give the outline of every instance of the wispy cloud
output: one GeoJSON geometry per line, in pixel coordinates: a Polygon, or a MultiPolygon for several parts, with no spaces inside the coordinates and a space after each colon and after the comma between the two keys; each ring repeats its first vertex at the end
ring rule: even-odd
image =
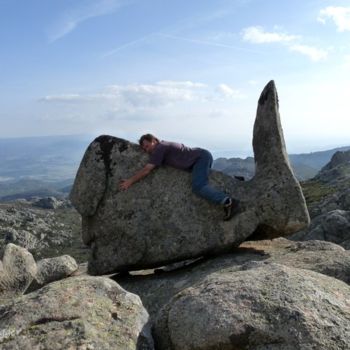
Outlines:
{"type": "Polygon", "coordinates": [[[253,50],[237,46],[225,44],[213,41],[204,40],[173,35],[161,33],[158,33],[159,36],[166,38],[184,41],[196,44],[222,48],[231,49],[248,52],[255,53],[260,53],[256,50],[253,50]]]}
{"type": "Polygon", "coordinates": [[[234,98],[234,99],[238,98],[242,98],[246,97],[240,90],[232,88],[232,87],[226,84],[219,84],[218,88],[217,86],[217,91],[225,98],[234,98]]]}
{"type": "Polygon", "coordinates": [[[238,89],[234,89],[226,84],[221,84],[216,87],[211,87],[205,84],[199,82],[185,81],[161,81],[151,84],[143,84],[139,83],[123,85],[112,85],[107,87],[102,91],[91,94],[71,94],[49,95],[39,99],[39,102],[49,107],[66,108],[70,112],[64,114],[54,113],[53,118],[73,119],[77,116],[86,114],[94,118],[98,119],[101,114],[111,116],[113,114],[115,119],[123,119],[127,117],[133,117],[137,116],[141,119],[150,115],[162,115],[161,111],[166,111],[166,114],[175,108],[195,108],[217,102],[229,101],[233,99],[239,99],[245,96],[238,89]],[[91,116],[95,113],[95,117],[91,116]]]}
{"type": "Polygon", "coordinates": [[[101,58],[105,58],[109,56],[112,56],[123,50],[127,48],[132,47],[143,42],[144,42],[149,39],[156,34],[154,33],[150,33],[152,34],[149,34],[140,38],[130,41],[111,50],[102,54],[101,57],[101,58]]]}
{"type": "Polygon", "coordinates": [[[111,50],[102,54],[101,57],[104,58],[116,54],[125,49],[149,42],[153,39],[158,37],[158,39],[161,37],[167,39],[179,40],[196,44],[201,45],[246,51],[248,52],[257,53],[256,51],[240,47],[216,42],[216,38],[213,40],[203,40],[195,38],[190,38],[182,33],[187,33],[194,29],[208,24],[212,22],[231,15],[237,7],[245,6],[253,0],[238,0],[233,4],[227,4],[221,8],[217,8],[216,10],[186,17],[175,23],[172,23],[161,29],[156,32],[151,33],[118,46],[111,50]]]}
{"type": "Polygon", "coordinates": [[[318,21],[324,24],[326,23],[326,20],[330,18],[334,22],[336,26],[338,31],[342,32],[346,31],[350,31],[350,7],[336,7],[330,6],[320,10],[318,21]]]}
{"type": "Polygon", "coordinates": [[[244,28],[242,32],[243,40],[248,42],[257,44],[268,43],[276,43],[290,42],[296,40],[298,37],[294,35],[290,35],[280,32],[282,33],[276,32],[269,32],[265,31],[262,27],[258,26],[251,26],[251,27],[244,28]]]}
{"type": "Polygon", "coordinates": [[[328,51],[321,49],[316,48],[311,46],[299,44],[294,44],[296,45],[290,45],[289,48],[292,51],[297,52],[304,55],[308,57],[313,61],[315,62],[325,60],[328,56],[328,51]]]}
{"type": "Polygon", "coordinates": [[[219,48],[228,49],[246,52],[262,54],[257,50],[249,49],[242,47],[221,43],[214,40],[205,40],[169,34],[158,32],[154,32],[142,37],[126,43],[115,48],[109,51],[102,54],[100,58],[105,58],[116,54],[125,49],[138,45],[142,43],[150,42],[153,38],[157,38],[169,39],[191,43],[198,45],[202,45],[207,46],[219,48]]]}
{"type": "Polygon", "coordinates": [[[243,29],[241,33],[243,40],[250,43],[255,44],[264,44],[277,43],[283,45],[289,49],[290,51],[297,52],[308,57],[311,61],[315,62],[327,59],[328,54],[328,50],[321,49],[308,45],[302,43],[302,37],[300,36],[288,34],[280,31],[275,31],[271,32],[265,31],[262,27],[258,26],[252,26],[243,29]]]}
{"type": "Polygon", "coordinates": [[[63,37],[77,28],[78,25],[87,20],[112,13],[122,6],[128,2],[125,0],[89,0],[85,1],[83,6],[77,6],[68,10],[64,13],[57,20],[52,26],[49,32],[49,42],[51,43],[63,37]]]}

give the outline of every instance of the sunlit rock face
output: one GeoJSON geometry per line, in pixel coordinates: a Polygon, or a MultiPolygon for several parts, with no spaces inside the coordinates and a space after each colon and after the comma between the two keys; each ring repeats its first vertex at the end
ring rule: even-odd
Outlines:
{"type": "Polygon", "coordinates": [[[4,350],[21,349],[48,349],[52,350],[65,349],[99,349],[154,350],[147,311],[145,310],[139,297],[126,291],[115,282],[105,277],[81,276],[68,278],[51,283],[38,290],[1,305],[0,332],[0,348],[4,350]]]}
{"type": "Polygon", "coordinates": [[[350,290],[347,284],[331,277],[305,269],[293,268],[278,264],[254,261],[240,266],[237,271],[212,274],[199,283],[178,293],[159,312],[154,325],[154,338],[157,348],[164,350],[186,350],[199,349],[203,350],[222,349],[249,349],[256,350],[265,349],[286,350],[323,349],[347,349],[350,341],[349,322],[350,322],[349,303],[350,290]]]}
{"type": "Polygon", "coordinates": [[[37,273],[37,266],[32,254],[22,247],[9,243],[5,247],[2,259],[0,262],[0,301],[10,300],[21,295],[25,292],[37,273]]]}
{"type": "Polygon", "coordinates": [[[242,182],[216,171],[211,171],[210,182],[214,187],[225,191],[230,195],[241,200],[245,210],[229,221],[222,221],[223,209],[191,193],[191,173],[168,167],[159,168],[124,192],[120,191],[118,187],[120,180],[131,176],[147,163],[148,157],[138,145],[119,138],[104,135],[97,138],[89,145],[80,165],[70,197],[73,204],[82,216],[83,221],[82,234],[84,242],[92,247],[92,252],[88,267],[91,274],[103,274],[116,271],[133,270],[157,266],[186,259],[228,251],[249,237],[268,238],[288,235],[309,225],[309,216],[301,189],[293,174],[287,157],[279,113],[278,99],[275,84],[271,80],[264,89],[259,99],[253,137],[253,144],[256,166],[256,174],[250,181],[242,182]]]}

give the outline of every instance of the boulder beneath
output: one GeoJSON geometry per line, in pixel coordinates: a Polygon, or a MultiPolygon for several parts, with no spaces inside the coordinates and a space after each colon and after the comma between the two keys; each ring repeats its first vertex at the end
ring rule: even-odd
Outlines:
{"type": "Polygon", "coordinates": [[[15,245],[11,243],[6,245],[3,256],[2,261],[0,261],[0,300],[2,301],[14,298],[24,293],[37,273],[37,265],[31,253],[24,248],[15,245]]]}
{"type": "Polygon", "coordinates": [[[114,349],[137,350],[154,350],[153,341],[148,324],[148,314],[142,305],[139,297],[126,291],[109,278],[84,276],[85,277],[74,277],[51,283],[39,290],[23,296],[0,306],[0,348],[4,350],[21,349],[114,349]]]}
{"type": "Polygon", "coordinates": [[[92,247],[88,268],[90,274],[103,274],[119,271],[134,270],[164,265],[173,262],[228,251],[250,237],[269,238],[288,235],[300,230],[309,224],[309,216],[301,188],[292,171],[287,157],[279,113],[278,99],[275,84],[271,80],[264,89],[259,99],[253,137],[253,144],[257,174],[249,181],[243,182],[218,172],[212,171],[209,182],[214,186],[221,189],[244,203],[245,210],[228,222],[222,221],[222,208],[211,204],[191,193],[190,174],[173,168],[162,167],[131,187],[128,191],[120,192],[118,185],[121,179],[130,177],[147,163],[148,158],[136,144],[111,136],[100,136],[91,143],[86,151],[79,168],[70,196],[72,203],[82,217],[82,231],[83,241],[92,247]]]}
{"type": "Polygon", "coordinates": [[[252,262],[242,266],[240,271],[207,277],[203,282],[185,290],[177,295],[160,311],[154,327],[154,339],[157,348],[164,350],[202,350],[225,349],[247,349],[254,350],[263,349],[286,350],[318,349],[322,350],[337,349],[347,349],[350,343],[350,287],[343,282],[308,270],[292,268],[274,263],[252,262]]]}
{"type": "Polygon", "coordinates": [[[165,305],[177,294],[188,288],[193,287],[201,283],[208,277],[213,275],[222,276],[240,271],[243,265],[252,261],[278,264],[300,269],[310,270],[342,281],[350,285],[350,252],[340,246],[333,243],[322,241],[316,241],[294,242],[284,238],[277,238],[272,240],[250,241],[242,243],[239,248],[235,248],[233,252],[215,257],[206,258],[198,260],[189,265],[169,271],[168,267],[147,271],[132,272],[129,276],[118,274],[112,277],[125,289],[140,296],[151,317],[155,318],[161,308],[165,305]]]}

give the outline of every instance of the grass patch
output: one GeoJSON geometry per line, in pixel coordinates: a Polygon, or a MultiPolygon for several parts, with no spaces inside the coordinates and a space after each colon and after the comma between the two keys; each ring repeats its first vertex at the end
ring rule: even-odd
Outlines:
{"type": "Polygon", "coordinates": [[[337,188],[329,186],[329,185],[319,182],[319,181],[312,180],[310,181],[300,183],[305,197],[305,199],[308,205],[313,203],[318,202],[331,195],[337,191],[337,188]]]}

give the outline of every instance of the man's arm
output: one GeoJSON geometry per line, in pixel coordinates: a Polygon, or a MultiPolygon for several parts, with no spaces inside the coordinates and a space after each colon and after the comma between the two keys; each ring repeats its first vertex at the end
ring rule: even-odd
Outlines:
{"type": "Polygon", "coordinates": [[[122,190],[126,190],[132,185],[136,182],[140,180],[149,174],[156,166],[156,165],[149,163],[148,163],[139,171],[133,176],[128,179],[124,179],[120,181],[119,188],[122,190]]]}

